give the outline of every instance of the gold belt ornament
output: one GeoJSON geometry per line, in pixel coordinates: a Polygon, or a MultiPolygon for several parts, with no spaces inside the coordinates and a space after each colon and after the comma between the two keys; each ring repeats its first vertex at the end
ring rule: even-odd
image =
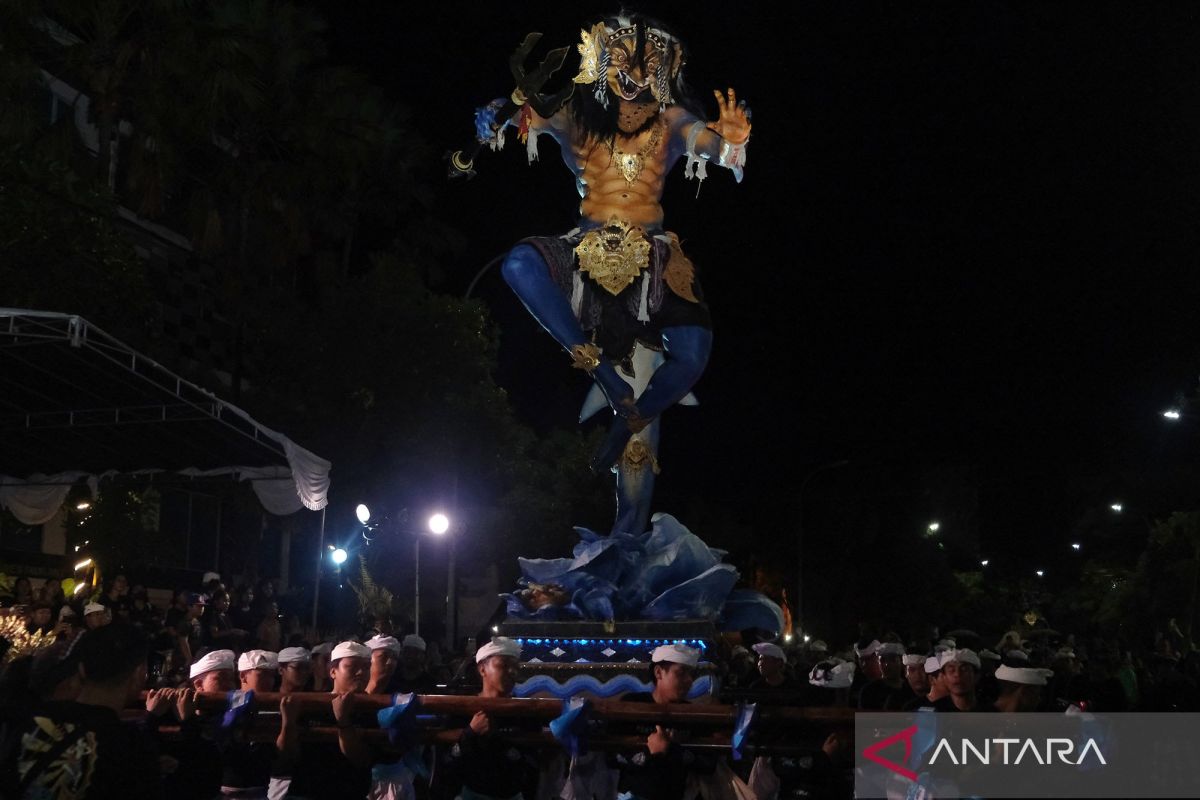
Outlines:
{"type": "Polygon", "coordinates": [[[651,245],[643,229],[612,216],[604,227],[587,232],[575,249],[581,271],[587,274],[603,288],[615,296],[634,282],[649,265],[651,245]]]}

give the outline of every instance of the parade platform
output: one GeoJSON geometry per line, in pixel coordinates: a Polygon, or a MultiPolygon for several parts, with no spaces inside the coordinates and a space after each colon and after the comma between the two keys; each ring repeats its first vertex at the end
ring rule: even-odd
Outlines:
{"type": "Polygon", "coordinates": [[[521,643],[522,652],[518,683],[514,693],[518,697],[612,699],[626,693],[652,690],[649,672],[651,652],[662,644],[682,643],[702,651],[696,677],[688,697],[694,702],[714,702],[720,690],[720,681],[712,656],[718,646],[719,634],[711,620],[605,622],[601,621],[538,621],[515,619],[499,625],[499,633],[521,643]]]}

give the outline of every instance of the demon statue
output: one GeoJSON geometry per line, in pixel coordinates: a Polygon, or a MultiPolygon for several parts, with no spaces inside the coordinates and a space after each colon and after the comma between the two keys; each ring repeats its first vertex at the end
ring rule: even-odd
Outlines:
{"type": "Polygon", "coordinates": [[[580,419],[607,405],[615,417],[591,464],[594,470],[613,469],[617,474],[617,516],[612,533],[638,534],[646,530],[657,463],[658,419],[671,405],[695,403],[689,392],[706,367],[712,340],[710,315],[693,264],[682,250],[678,237],[665,229],[661,199],[667,174],[682,159],[686,177],[704,180],[709,160],[729,169],[740,183],[751,128],[749,111],[732,89],[715,92],[719,116],[708,122],[682,78],[688,52],[678,37],[660,23],[635,15],[606,18],[582,32],[580,68],[571,88],[550,99],[519,86],[510,99],[496,101],[476,112],[476,133],[481,143],[502,148],[506,126],[515,126],[532,160],[536,158],[539,134],[556,140],[581,196],[578,227],[562,236],[529,238],[517,244],[503,262],[503,276],[533,316],[568,353],[573,366],[588,373],[595,383],[580,419]]]}

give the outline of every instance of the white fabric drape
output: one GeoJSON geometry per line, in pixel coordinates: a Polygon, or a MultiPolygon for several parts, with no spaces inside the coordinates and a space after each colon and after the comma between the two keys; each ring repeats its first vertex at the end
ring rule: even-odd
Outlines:
{"type": "MultiPolygon", "coordinates": [[[[240,481],[249,481],[263,508],[271,514],[282,516],[291,514],[304,508],[318,511],[327,505],[330,463],[284,439],[291,468],[283,466],[255,467],[226,467],[208,470],[189,468],[176,473],[187,477],[204,478],[230,475],[240,481]]],[[[93,498],[98,494],[99,481],[117,474],[114,470],[97,475],[78,471],[46,475],[37,474],[25,479],[0,474],[0,506],[9,510],[24,525],[41,525],[51,520],[63,505],[72,487],[81,481],[86,481],[93,498]]],[[[164,470],[146,469],[123,474],[144,476],[162,474],[164,470]]]]}

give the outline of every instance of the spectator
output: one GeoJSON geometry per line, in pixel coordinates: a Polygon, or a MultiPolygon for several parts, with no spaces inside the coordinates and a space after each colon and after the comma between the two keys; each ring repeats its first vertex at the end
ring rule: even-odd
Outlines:
{"type": "Polygon", "coordinates": [[[108,625],[111,621],[108,608],[100,603],[91,602],[84,606],[84,618],[87,629],[91,630],[108,625]]]}
{"type": "Polygon", "coordinates": [[[231,620],[236,627],[246,630],[253,630],[257,628],[261,619],[256,609],[254,589],[248,585],[241,585],[234,590],[234,601],[229,614],[231,620]]]}
{"type": "Polygon", "coordinates": [[[262,599],[258,604],[260,621],[255,631],[255,639],[261,647],[278,652],[282,645],[282,629],[278,607],[274,599],[262,599]]]}
{"type": "Polygon", "coordinates": [[[176,605],[169,610],[165,622],[165,627],[173,637],[178,664],[190,665],[198,654],[202,645],[203,633],[201,618],[207,606],[206,596],[196,593],[189,593],[183,603],[183,608],[176,605]]]}
{"type": "MultiPolygon", "coordinates": [[[[12,770],[4,770],[5,796],[93,798],[130,797],[149,798],[163,795],[153,722],[141,730],[122,723],[119,714],[138,698],[145,682],[147,646],[145,635],[126,624],[113,624],[86,632],[78,644],[81,687],[74,701],[48,701],[38,705],[22,739],[12,770]]],[[[150,720],[155,720],[173,706],[178,694],[173,690],[151,690],[145,703],[150,720]]]]}
{"type": "Polygon", "coordinates": [[[44,635],[49,635],[55,630],[56,624],[52,616],[52,608],[46,603],[39,600],[34,604],[30,614],[29,622],[26,625],[26,631],[32,634],[36,633],[40,633],[44,635]]]}
{"type": "Polygon", "coordinates": [[[211,598],[218,592],[225,592],[225,587],[218,572],[209,571],[204,574],[201,581],[201,585],[203,592],[211,598]]]}
{"type": "Polygon", "coordinates": [[[100,597],[100,602],[108,608],[110,619],[117,619],[128,620],[131,604],[129,596],[129,585],[125,574],[117,574],[110,583],[108,590],[100,597]]]}
{"type": "Polygon", "coordinates": [[[228,594],[223,590],[218,590],[212,595],[201,619],[201,639],[204,646],[212,648],[231,648],[237,650],[245,646],[248,635],[246,631],[234,627],[228,616],[229,602],[228,594]]]}
{"type": "Polygon", "coordinates": [[[162,626],[162,615],[156,607],[149,602],[148,593],[144,586],[138,585],[132,588],[129,595],[130,599],[129,618],[130,622],[148,632],[158,631],[162,626]]]}
{"type": "Polygon", "coordinates": [[[28,578],[20,577],[14,582],[12,600],[10,605],[15,606],[30,606],[34,601],[34,595],[32,589],[31,583],[28,578]]]}
{"type": "Polygon", "coordinates": [[[65,603],[66,599],[59,579],[47,579],[39,591],[38,600],[50,606],[52,614],[56,615],[58,611],[65,603]]]}

